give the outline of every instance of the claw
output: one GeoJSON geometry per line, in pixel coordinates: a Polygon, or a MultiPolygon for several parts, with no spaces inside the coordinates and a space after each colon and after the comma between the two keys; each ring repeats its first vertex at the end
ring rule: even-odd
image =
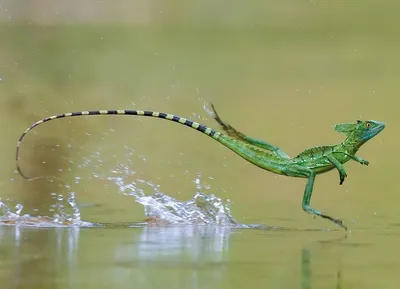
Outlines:
{"type": "Polygon", "coordinates": [[[348,230],[347,226],[344,225],[344,221],[343,221],[339,219],[334,218],[324,214],[321,214],[321,217],[328,219],[333,222],[337,225],[343,228],[347,231],[348,230]]]}
{"type": "Polygon", "coordinates": [[[339,226],[343,228],[347,231],[347,229],[348,231],[347,226],[345,226],[343,221],[339,219],[333,219],[332,221],[338,225],[339,226]]]}
{"type": "Polygon", "coordinates": [[[347,174],[343,175],[341,175],[340,178],[340,185],[342,185],[344,181],[347,176],[347,174]]]}

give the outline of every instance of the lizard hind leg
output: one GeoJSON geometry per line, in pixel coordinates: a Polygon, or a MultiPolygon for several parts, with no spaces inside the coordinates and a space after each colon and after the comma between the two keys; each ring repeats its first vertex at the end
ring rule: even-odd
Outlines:
{"type": "Polygon", "coordinates": [[[317,210],[311,207],[310,204],[315,179],[316,175],[312,170],[299,166],[290,167],[289,175],[299,177],[304,177],[308,179],[304,192],[302,203],[302,207],[304,211],[310,214],[321,217],[327,219],[331,221],[337,225],[343,228],[347,231],[347,227],[344,225],[342,220],[334,218],[328,215],[324,214],[317,210]]]}
{"type": "Polygon", "coordinates": [[[270,151],[276,155],[278,157],[284,159],[290,159],[290,157],[283,151],[278,147],[256,138],[250,137],[238,131],[229,124],[223,121],[219,116],[213,104],[211,102],[212,111],[213,109],[213,114],[212,114],[214,118],[227,134],[229,136],[235,138],[239,140],[255,146],[270,151]]]}
{"type": "Polygon", "coordinates": [[[239,132],[229,124],[224,122],[220,117],[216,111],[215,107],[211,102],[213,117],[228,135],[229,136],[238,138],[243,140],[245,136],[243,133],[239,132]]]}

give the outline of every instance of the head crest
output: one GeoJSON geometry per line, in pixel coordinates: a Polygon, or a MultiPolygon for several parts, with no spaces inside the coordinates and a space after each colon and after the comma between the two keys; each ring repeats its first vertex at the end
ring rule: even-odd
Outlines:
{"type": "Polygon", "coordinates": [[[356,129],[357,125],[362,121],[358,120],[357,119],[357,123],[347,123],[337,124],[334,126],[334,130],[339,132],[342,133],[347,136],[356,129]]]}

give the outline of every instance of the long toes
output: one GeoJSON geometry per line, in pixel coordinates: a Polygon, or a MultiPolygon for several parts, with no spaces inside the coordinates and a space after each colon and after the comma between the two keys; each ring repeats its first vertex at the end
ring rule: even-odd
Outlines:
{"type": "Polygon", "coordinates": [[[334,219],[334,222],[338,225],[343,228],[347,231],[347,226],[345,226],[343,221],[338,219],[334,219]]]}
{"type": "Polygon", "coordinates": [[[334,218],[327,215],[321,215],[321,217],[328,219],[335,223],[337,225],[343,228],[347,231],[347,227],[345,226],[343,221],[339,219],[334,218]]]}

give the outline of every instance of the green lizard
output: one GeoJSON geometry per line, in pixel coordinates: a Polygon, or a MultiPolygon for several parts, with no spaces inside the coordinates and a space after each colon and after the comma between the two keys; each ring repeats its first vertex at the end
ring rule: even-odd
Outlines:
{"type": "Polygon", "coordinates": [[[331,217],[311,207],[310,202],[316,175],[324,173],[334,169],[339,171],[340,186],[347,176],[346,171],[342,165],[351,159],[363,165],[368,165],[368,161],[354,155],[362,145],[385,128],[385,123],[372,120],[362,121],[358,120],[354,123],[350,123],[336,124],[333,129],[342,133],[347,137],[344,141],[336,145],[317,146],[305,150],[292,159],[278,147],[267,143],[261,140],[247,136],[235,129],[230,125],[221,120],[214,107],[211,103],[213,111],[212,116],[222,127],[226,134],[217,131],[197,122],[178,116],[161,112],[137,110],[103,110],[85,111],[66,113],[50,116],[36,122],[24,131],[17,142],[16,153],[16,163],[17,169],[21,176],[27,179],[30,179],[22,173],[19,164],[19,150],[22,140],[29,131],[41,124],[51,120],[68,117],[94,115],[130,115],[154,117],[173,121],[197,130],[207,135],[220,143],[251,163],[261,168],[274,173],[291,177],[305,178],[308,179],[305,189],[302,202],[302,209],[306,212],[329,220],[342,227],[347,230],[342,220],[331,217]]]}

